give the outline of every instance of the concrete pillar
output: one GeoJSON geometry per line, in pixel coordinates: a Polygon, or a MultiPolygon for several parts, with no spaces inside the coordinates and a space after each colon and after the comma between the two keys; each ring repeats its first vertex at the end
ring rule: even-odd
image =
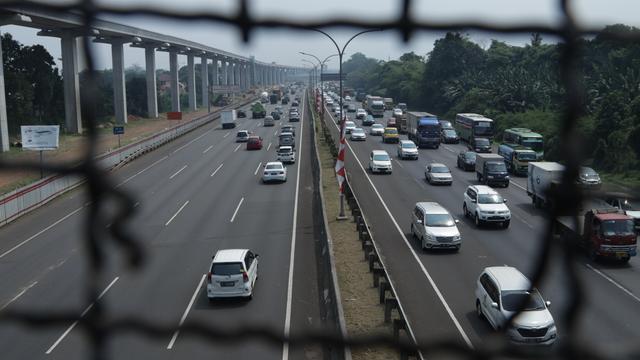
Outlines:
{"type": "Polygon", "coordinates": [[[243,83],[242,81],[243,90],[248,90],[249,86],[250,88],[249,81],[249,67],[248,63],[244,62],[242,68],[242,77],[243,83]]]}
{"type": "Polygon", "coordinates": [[[124,68],[123,41],[116,39],[111,41],[113,77],[114,107],[115,120],[116,124],[125,124],[128,122],[127,115],[126,88],[124,68]]]}
{"type": "Polygon", "coordinates": [[[209,83],[208,60],[206,56],[201,56],[201,73],[202,95],[201,104],[204,109],[208,109],[209,99],[209,83]]]}
{"type": "Polygon", "coordinates": [[[189,111],[196,111],[197,107],[196,106],[196,94],[195,75],[195,71],[194,54],[187,54],[187,90],[189,105],[189,111]]]}
{"type": "MultiPolygon", "coordinates": [[[[0,152],[4,152],[9,151],[10,144],[9,144],[8,121],[6,107],[6,101],[3,62],[1,60],[3,57],[1,43],[0,46],[0,152]]],[[[2,35],[0,31],[0,40],[2,35]]]]}
{"type": "Polygon", "coordinates": [[[213,65],[212,67],[213,73],[212,75],[213,85],[220,85],[219,72],[219,70],[218,57],[213,56],[213,65]]]}
{"type": "Polygon", "coordinates": [[[234,67],[234,85],[238,86],[238,88],[241,84],[240,73],[240,69],[241,65],[240,62],[235,62],[234,67]]]}
{"type": "Polygon", "coordinates": [[[222,73],[221,75],[222,85],[228,85],[228,69],[226,60],[222,59],[221,62],[221,67],[222,73]]]}
{"type": "Polygon", "coordinates": [[[71,33],[64,33],[61,38],[61,47],[63,67],[62,70],[64,95],[65,109],[65,125],[67,133],[73,133],[82,134],[82,127],[78,71],[78,64],[76,35],[71,33]]]}
{"type": "Polygon", "coordinates": [[[173,51],[169,51],[170,63],[170,89],[171,97],[172,111],[181,111],[179,87],[178,79],[179,81],[178,72],[178,67],[177,52],[173,51]]]}
{"type": "Polygon", "coordinates": [[[231,62],[229,63],[230,69],[230,85],[234,85],[233,86],[237,85],[237,63],[233,62],[231,62]]]}
{"type": "Polygon", "coordinates": [[[158,116],[157,88],[156,77],[155,47],[145,47],[145,68],[146,80],[147,102],[147,116],[150,118],[157,118],[158,116]]]}

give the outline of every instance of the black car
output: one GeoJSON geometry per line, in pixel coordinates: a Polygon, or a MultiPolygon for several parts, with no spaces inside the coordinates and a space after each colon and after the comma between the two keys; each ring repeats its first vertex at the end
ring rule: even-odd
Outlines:
{"type": "Polygon", "coordinates": [[[283,97],[281,101],[281,104],[284,105],[288,104],[289,100],[289,97],[283,97]]]}
{"type": "Polygon", "coordinates": [[[475,171],[476,153],[472,151],[462,151],[458,154],[457,161],[457,167],[466,171],[475,171]]]}
{"type": "Polygon", "coordinates": [[[485,138],[472,138],[472,141],[468,144],[468,148],[473,151],[480,153],[490,153],[492,152],[491,143],[489,139],[485,138]]]}
{"type": "Polygon", "coordinates": [[[373,116],[371,115],[367,115],[362,121],[362,125],[365,126],[370,126],[374,124],[375,124],[375,120],[373,116]]]}
{"type": "Polygon", "coordinates": [[[281,118],[280,113],[277,111],[273,111],[272,113],[271,111],[271,116],[272,116],[274,120],[280,120],[281,118]]]}
{"type": "Polygon", "coordinates": [[[299,105],[298,101],[293,101],[291,104],[292,107],[298,107],[299,105]]]}
{"type": "Polygon", "coordinates": [[[455,130],[453,129],[443,128],[441,132],[441,142],[444,143],[455,143],[455,144],[459,143],[460,139],[455,130]]]}
{"type": "Polygon", "coordinates": [[[240,118],[246,118],[246,116],[247,116],[245,111],[243,110],[237,110],[237,117],[240,118]]]}

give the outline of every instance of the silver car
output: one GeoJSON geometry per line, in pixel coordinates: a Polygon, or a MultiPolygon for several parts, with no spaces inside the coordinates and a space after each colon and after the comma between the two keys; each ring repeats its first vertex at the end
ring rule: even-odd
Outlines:
{"type": "Polygon", "coordinates": [[[346,134],[350,134],[352,130],[356,128],[356,126],[355,122],[351,121],[346,121],[344,127],[345,125],[345,132],[346,134]]]}
{"type": "Polygon", "coordinates": [[[268,162],[265,166],[263,171],[262,180],[263,183],[272,182],[286,182],[287,178],[287,170],[281,161],[275,162],[268,162]]]}
{"type": "Polygon", "coordinates": [[[369,131],[370,135],[375,136],[382,136],[384,132],[384,126],[381,124],[373,124],[370,129],[369,131]]]}
{"type": "Polygon", "coordinates": [[[355,141],[364,141],[366,140],[366,136],[365,131],[361,128],[354,128],[351,132],[350,136],[350,140],[355,141]]]}
{"type": "Polygon", "coordinates": [[[451,173],[448,167],[441,163],[431,163],[426,166],[425,171],[425,180],[431,184],[437,184],[452,185],[452,178],[451,173]]]}
{"type": "Polygon", "coordinates": [[[461,246],[462,240],[460,233],[456,225],[459,221],[453,218],[449,212],[439,204],[435,202],[417,202],[412,215],[411,232],[412,236],[420,241],[421,249],[428,249],[444,248],[448,249],[459,250],[461,246]]]}
{"type": "Polygon", "coordinates": [[[417,148],[414,142],[410,140],[400,140],[397,149],[397,154],[398,158],[403,159],[412,159],[417,160],[419,153],[417,148]]]}

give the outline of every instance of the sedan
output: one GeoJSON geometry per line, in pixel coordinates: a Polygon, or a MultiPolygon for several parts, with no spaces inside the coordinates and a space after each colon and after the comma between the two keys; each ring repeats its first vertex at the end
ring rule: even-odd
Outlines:
{"type": "Polygon", "coordinates": [[[246,118],[246,116],[247,116],[245,111],[243,110],[237,110],[237,117],[240,118],[246,118]]]}
{"type": "Polygon", "coordinates": [[[278,182],[286,182],[287,178],[287,171],[285,167],[281,161],[277,161],[275,162],[269,162],[265,165],[262,177],[262,182],[264,183],[277,181],[278,182]]]}
{"type": "Polygon", "coordinates": [[[367,115],[362,121],[362,125],[365,126],[370,126],[374,124],[375,124],[375,120],[373,116],[371,115],[367,115]]]}
{"type": "Polygon", "coordinates": [[[345,125],[345,132],[346,134],[350,134],[352,130],[356,128],[356,124],[352,121],[346,121],[344,127],[345,125]]]}
{"type": "Polygon", "coordinates": [[[437,184],[452,185],[452,177],[449,168],[445,165],[441,163],[431,163],[426,166],[425,173],[425,180],[431,184],[437,184]]]}
{"type": "Polygon", "coordinates": [[[403,114],[403,113],[402,109],[396,108],[394,109],[393,110],[392,116],[394,117],[397,116],[402,116],[403,114]]]}
{"type": "Polygon", "coordinates": [[[457,159],[457,167],[465,171],[475,171],[476,153],[474,153],[476,152],[463,150],[458,154],[457,159]]]}
{"type": "Polygon", "coordinates": [[[448,129],[443,129],[441,133],[441,142],[446,143],[455,143],[455,144],[459,143],[460,139],[458,135],[454,129],[450,129],[446,128],[448,129]]]}
{"type": "Polygon", "coordinates": [[[272,113],[271,111],[271,116],[272,116],[274,120],[280,120],[281,118],[280,113],[277,111],[273,111],[272,113]]]}
{"type": "Polygon", "coordinates": [[[373,125],[372,125],[369,131],[370,135],[375,136],[382,136],[384,132],[384,126],[381,124],[375,124],[373,125]]]}
{"type": "Polygon", "coordinates": [[[261,137],[257,136],[249,136],[247,142],[246,150],[261,150],[263,146],[263,141],[261,137]]]}
{"type": "Polygon", "coordinates": [[[349,104],[347,109],[349,109],[346,111],[351,112],[356,112],[356,106],[352,104],[349,104]]]}
{"type": "Polygon", "coordinates": [[[237,133],[236,138],[236,142],[247,142],[250,132],[247,130],[239,130],[237,133]]]}
{"type": "Polygon", "coordinates": [[[361,128],[354,128],[351,132],[350,136],[350,140],[355,141],[364,141],[366,140],[366,136],[365,131],[361,128]]]}
{"type": "Polygon", "coordinates": [[[363,119],[365,118],[367,114],[365,110],[360,108],[356,110],[356,118],[359,119],[363,119]]]}
{"type": "Polygon", "coordinates": [[[281,128],[280,133],[283,133],[288,132],[295,136],[295,127],[292,125],[283,125],[281,128]]]}

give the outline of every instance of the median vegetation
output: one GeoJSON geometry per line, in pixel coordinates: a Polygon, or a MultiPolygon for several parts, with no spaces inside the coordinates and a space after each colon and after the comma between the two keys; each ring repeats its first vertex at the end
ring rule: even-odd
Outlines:
{"type": "MultiPolygon", "coordinates": [[[[495,40],[483,47],[461,33],[448,33],[435,42],[433,50],[424,56],[408,53],[401,56],[398,60],[382,61],[355,54],[343,66],[347,79],[347,85],[355,89],[362,89],[368,93],[393,98],[396,102],[407,102],[410,109],[428,111],[449,119],[455,118],[455,113],[470,112],[481,113],[495,120],[498,138],[504,129],[512,127],[526,127],[545,136],[545,157],[551,161],[561,160],[559,129],[562,123],[565,94],[559,71],[559,62],[563,48],[562,44],[548,43],[538,34],[532,34],[529,44],[522,46],[514,46],[495,40]]],[[[591,165],[604,174],[605,178],[636,187],[640,186],[640,70],[640,43],[615,41],[606,35],[613,32],[638,33],[640,29],[621,25],[608,26],[598,37],[582,40],[581,57],[583,115],[580,120],[579,129],[586,145],[584,151],[591,165]]]]}

